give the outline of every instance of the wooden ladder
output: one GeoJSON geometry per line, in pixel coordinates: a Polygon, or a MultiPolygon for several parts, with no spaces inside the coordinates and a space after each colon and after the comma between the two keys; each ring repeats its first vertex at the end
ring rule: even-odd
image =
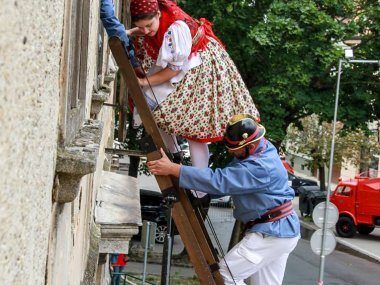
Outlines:
{"type": "MultiPolygon", "coordinates": [[[[211,242],[204,224],[202,216],[199,212],[194,210],[192,205],[184,189],[180,188],[178,184],[178,179],[171,176],[155,176],[162,193],[175,190],[178,202],[174,202],[172,214],[173,219],[197,275],[202,285],[211,284],[221,285],[224,284],[223,280],[218,270],[218,258],[211,242]]],[[[168,153],[152,114],[147,104],[134,71],[122,42],[116,37],[109,38],[109,45],[123,77],[135,104],[137,108],[146,132],[152,138],[155,148],[148,150],[147,157],[148,161],[161,158],[160,148],[162,148],[168,153]]]]}

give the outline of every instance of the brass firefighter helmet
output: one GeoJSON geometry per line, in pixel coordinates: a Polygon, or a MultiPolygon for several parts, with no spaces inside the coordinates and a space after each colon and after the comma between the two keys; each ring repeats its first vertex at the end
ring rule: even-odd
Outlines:
{"type": "Polygon", "coordinates": [[[234,116],[229,120],[224,137],[224,141],[227,148],[231,150],[236,150],[244,147],[259,140],[264,136],[266,131],[264,127],[257,122],[255,117],[248,114],[239,114],[234,116]]]}

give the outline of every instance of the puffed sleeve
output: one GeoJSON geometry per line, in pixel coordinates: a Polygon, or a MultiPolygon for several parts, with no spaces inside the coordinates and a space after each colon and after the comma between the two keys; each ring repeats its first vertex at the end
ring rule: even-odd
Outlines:
{"type": "Polygon", "coordinates": [[[164,68],[168,67],[174,70],[182,70],[182,67],[186,65],[188,61],[188,58],[191,52],[192,44],[192,39],[190,30],[186,23],[182,21],[176,21],[171,25],[167,31],[164,36],[163,43],[160,49],[159,55],[157,60],[156,65],[160,66],[164,68]]]}

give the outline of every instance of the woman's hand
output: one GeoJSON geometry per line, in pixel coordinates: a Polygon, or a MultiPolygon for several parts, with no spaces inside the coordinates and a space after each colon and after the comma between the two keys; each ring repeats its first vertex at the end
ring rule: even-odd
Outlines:
{"type": "Polygon", "coordinates": [[[127,29],[126,32],[128,36],[142,36],[144,35],[143,31],[142,33],[138,27],[133,27],[135,28],[127,29]]]}
{"type": "Polygon", "coordinates": [[[148,82],[147,77],[141,78],[138,77],[137,80],[138,78],[138,82],[141,87],[143,87],[148,86],[148,82]]]}
{"type": "Polygon", "coordinates": [[[157,160],[147,162],[147,165],[150,171],[153,175],[172,175],[178,177],[179,177],[180,173],[180,168],[182,167],[178,164],[171,162],[167,156],[166,155],[162,148],[160,149],[162,156],[163,157],[157,160]]]}

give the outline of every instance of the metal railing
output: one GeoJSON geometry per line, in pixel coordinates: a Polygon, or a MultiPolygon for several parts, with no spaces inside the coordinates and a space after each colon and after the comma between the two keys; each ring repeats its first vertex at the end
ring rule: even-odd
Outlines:
{"type": "Polygon", "coordinates": [[[145,280],[143,280],[143,279],[125,272],[116,272],[118,273],[111,272],[111,285],[136,285],[140,284],[159,285],[157,284],[148,282],[145,280]],[[115,284],[113,280],[115,276],[119,276],[119,282],[115,284]],[[134,280],[141,281],[137,283],[135,283],[128,279],[128,277],[134,280]],[[143,282],[145,283],[142,283],[143,282]]]}

